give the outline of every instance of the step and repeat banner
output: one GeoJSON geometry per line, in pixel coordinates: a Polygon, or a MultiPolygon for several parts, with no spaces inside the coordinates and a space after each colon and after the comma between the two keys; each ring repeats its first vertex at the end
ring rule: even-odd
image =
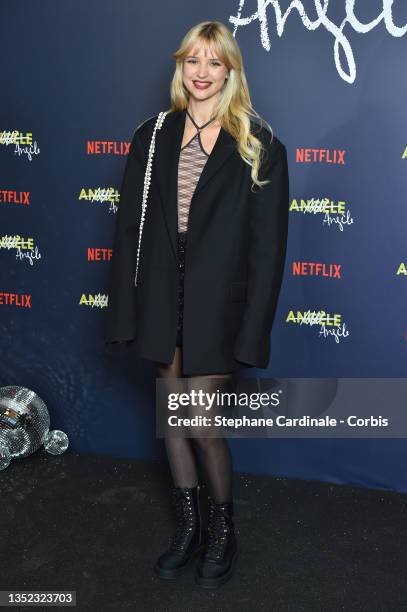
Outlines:
{"type": "MultiPolygon", "coordinates": [[[[227,24],[240,44],[254,108],[272,125],[275,134],[287,147],[290,178],[289,239],[284,280],[272,334],[272,351],[269,369],[254,372],[260,376],[309,377],[407,377],[407,123],[406,119],[407,5],[403,0],[280,0],[245,0],[150,2],[99,0],[63,1],[2,2],[2,86],[0,122],[0,282],[1,386],[18,385],[32,389],[44,399],[51,413],[51,425],[68,432],[72,450],[149,458],[164,457],[162,442],[155,439],[154,408],[155,379],[152,364],[137,357],[131,346],[106,348],[103,339],[110,260],[123,171],[133,132],[142,121],[169,107],[169,87],[174,68],[173,55],[188,28],[206,19],[217,20],[227,24]]],[[[407,486],[402,468],[407,457],[403,440],[313,440],[257,440],[232,440],[236,469],[400,488],[407,486]]]]}

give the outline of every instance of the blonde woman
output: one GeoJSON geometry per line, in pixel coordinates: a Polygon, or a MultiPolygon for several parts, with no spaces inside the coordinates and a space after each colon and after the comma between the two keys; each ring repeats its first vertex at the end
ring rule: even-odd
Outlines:
{"type": "MultiPolygon", "coordinates": [[[[155,129],[158,114],[146,120],[134,132],[124,174],[114,242],[107,324],[106,342],[133,342],[138,355],[155,363],[158,375],[171,391],[180,379],[187,379],[191,388],[203,388],[207,392],[227,386],[236,371],[245,367],[266,368],[269,361],[271,332],[283,275],[287,241],[289,185],[286,148],[273,133],[272,128],[252,107],[240,50],[230,30],[220,22],[204,21],[187,31],[175,55],[175,71],[170,88],[171,104],[160,129],[155,129]],[[146,213],[141,215],[145,174],[153,131],[155,144],[146,213]],[[143,238],[139,247],[140,221],[143,238]]],[[[231,452],[225,438],[197,435],[190,437],[166,437],[165,441],[173,482],[173,500],[178,523],[169,548],[156,561],[155,572],[160,578],[173,579],[182,574],[194,556],[200,553],[195,572],[196,583],[205,588],[216,588],[232,577],[237,557],[237,548],[233,512],[231,452]],[[203,522],[200,496],[202,475],[208,490],[209,517],[203,522]]]]}

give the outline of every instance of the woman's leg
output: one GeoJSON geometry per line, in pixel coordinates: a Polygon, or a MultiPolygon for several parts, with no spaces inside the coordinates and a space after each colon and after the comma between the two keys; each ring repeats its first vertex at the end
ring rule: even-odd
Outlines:
{"type": "MultiPolygon", "coordinates": [[[[168,548],[157,560],[154,566],[155,573],[162,579],[174,579],[184,573],[195,554],[201,550],[203,545],[203,528],[200,507],[200,488],[196,462],[190,438],[173,437],[166,434],[165,441],[167,453],[174,483],[172,494],[176,520],[176,529],[168,548]]],[[[169,365],[157,364],[157,375],[163,379],[160,391],[171,393],[177,393],[181,391],[185,381],[181,375],[181,352],[182,348],[177,346],[173,363],[169,365]]]]}
{"type": "MultiPolygon", "coordinates": [[[[205,474],[205,479],[209,490],[208,501],[208,515],[205,533],[204,550],[195,569],[195,580],[198,585],[204,588],[216,588],[231,578],[237,557],[237,543],[235,534],[234,515],[234,505],[232,497],[232,478],[233,474],[231,453],[226,439],[222,437],[214,437],[214,430],[207,431],[203,425],[192,440],[199,458],[199,462],[205,474]]],[[[234,379],[232,374],[191,377],[188,385],[190,389],[210,394],[233,392],[234,384],[234,379]]],[[[225,402],[217,401],[206,405],[211,407],[211,412],[222,415],[225,402]]],[[[229,396],[214,395],[216,399],[224,399],[229,396]]]]}
{"type": "MultiPolygon", "coordinates": [[[[228,443],[225,438],[217,437],[203,437],[209,433],[203,427],[199,429],[194,427],[194,436],[191,440],[198,457],[200,465],[204,473],[209,492],[215,503],[223,503],[232,501],[232,478],[233,474],[232,459],[228,443]]],[[[227,392],[231,392],[232,374],[212,374],[214,375],[193,376],[189,377],[188,386],[189,392],[193,389],[198,392],[201,389],[204,393],[227,392]]],[[[221,413],[221,409],[216,410],[221,413]]]]}
{"type": "MultiPolygon", "coordinates": [[[[165,440],[166,450],[175,487],[194,487],[198,485],[198,474],[197,467],[192,445],[190,439],[186,438],[166,437],[165,440]]],[[[179,391],[176,379],[182,378],[182,354],[181,356],[182,347],[177,346],[176,349],[173,363],[168,365],[157,363],[157,377],[165,378],[165,387],[168,393],[179,391]]]]}

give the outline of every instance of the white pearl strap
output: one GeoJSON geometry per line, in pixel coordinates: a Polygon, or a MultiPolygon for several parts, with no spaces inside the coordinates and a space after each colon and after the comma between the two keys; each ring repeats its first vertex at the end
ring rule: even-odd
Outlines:
{"type": "Polygon", "coordinates": [[[159,113],[153,132],[150,144],[147,165],[144,178],[144,187],[142,207],[141,217],[139,231],[139,237],[137,253],[137,259],[135,277],[135,286],[137,286],[137,280],[142,233],[147,205],[148,194],[151,180],[152,165],[155,148],[155,138],[157,129],[161,129],[166,115],[170,111],[164,111],[159,113]]]}

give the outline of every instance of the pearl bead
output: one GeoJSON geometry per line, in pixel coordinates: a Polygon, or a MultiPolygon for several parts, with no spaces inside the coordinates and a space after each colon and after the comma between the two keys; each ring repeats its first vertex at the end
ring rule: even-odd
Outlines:
{"type": "Polygon", "coordinates": [[[144,178],[143,200],[139,231],[139,239],[138,243],[136,267],[135,278],[135,286],[137,286],[137,279],[139,263],[140,248],[143,228],[147,203],[149,188],[151,181],[152,166],[155,149],[155,140],[156,130],[161,128],[168,111],[164,111],[159,113],[153,132],[150,144],[147,165],[144,178]]]}

